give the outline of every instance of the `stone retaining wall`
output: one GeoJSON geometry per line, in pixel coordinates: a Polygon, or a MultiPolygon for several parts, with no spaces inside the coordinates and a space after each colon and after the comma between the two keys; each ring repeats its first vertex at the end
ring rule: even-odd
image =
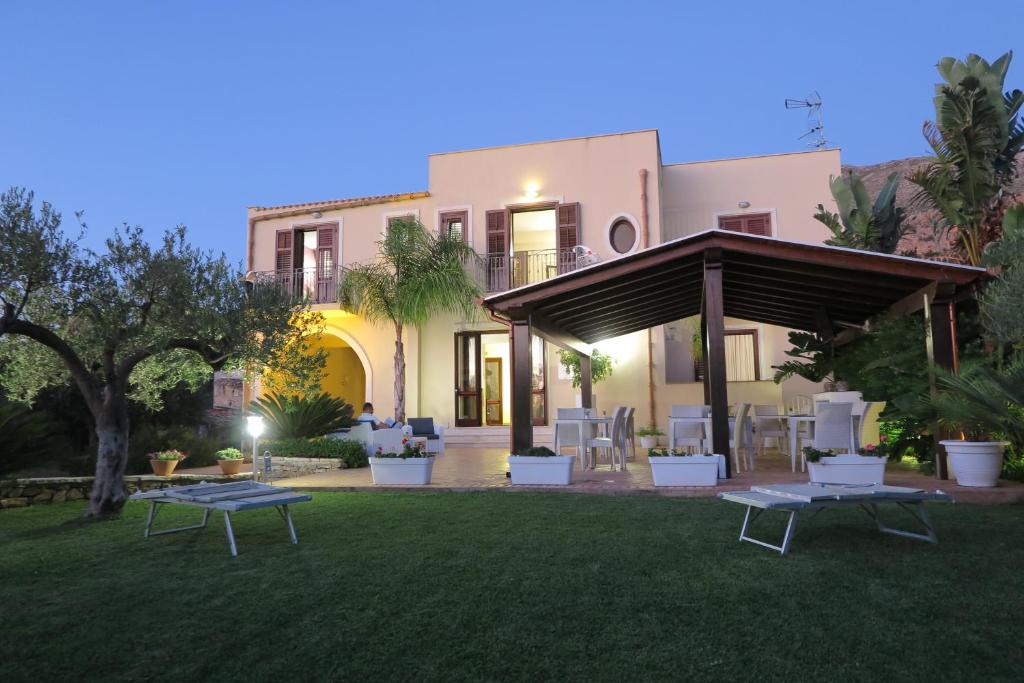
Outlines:
{"type": "MultiPolygon", "coordinates": [[[[0,509],[26,506],[34,504],[80,500],[87,499],[95,477],[51,477],[49,478],[35,478],[0,480],[0,509]]],[[[251,472],[235,475],[208,474],[200,475],[178,474],[167,477],[152,475],[134,475],[125,477],[126,489],[129,495],[135,492],[205,482],[218,482],[251,479],[251,472]]]]}
{"type": "MultiPolygon", "coordinates": [[[[272,459],[269,480],[273,480],[310,474],[327,470],[334,470],[345,467],[345,462],[338,458],[316,458],[294,457],[282,457],[274,456],[272,459]]],[[[266,478],[264,474],[264,465],[263,458],[259,457],[258,468],[262,478],[266,478]]]]}

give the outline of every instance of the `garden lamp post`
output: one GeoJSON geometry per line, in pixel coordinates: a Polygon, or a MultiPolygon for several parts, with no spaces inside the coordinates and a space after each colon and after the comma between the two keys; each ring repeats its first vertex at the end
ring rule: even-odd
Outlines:
{"type": "Polygon", "coordinates": [[[263,417],[259,415],[251,415],[246,418],[247,424],[247,432],[252,438],[252,454],[253,482],[257,481],[258,470],[257,457],[257,443],[258,437],[264,432],[264,426],[263,417]]]}

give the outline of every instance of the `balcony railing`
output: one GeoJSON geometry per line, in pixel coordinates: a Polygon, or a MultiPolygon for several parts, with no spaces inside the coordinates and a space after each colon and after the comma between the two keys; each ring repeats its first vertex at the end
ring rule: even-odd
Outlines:
{"type": "Polygon", "coordinates": [[[296,299],[307,298],[312,304],[333,303],[338,302],[338,288],[344,273],[344,268],[325,269],[313,267],[276,271],[261,271],[253,274],[253,282],[255,287],[277,287],[293,295],[296,299]]]}
{"type": "Polygon", "coordinates": [[[480,272],[478,280],[481,286],[488,292],[497,292],[549,279],[559,274],[575,270],[576,266],[576,255],[571,249],[555,250],[545,250],[514,252],[510,255],[504,254],[487,254],[480,257],[480,272]]]}
{"type": "MultiPolygon", "coordinates": [[[[571,250],[551,250],[515,252],[511,255],[499,254],[482,255],[467,267],[474,271],[479,286],[486,292],[493,293],[549,279],[561,273],[576,270],[576,254],[571,250]]],[[[339,303],[338,289],[347,271],[344,267],[325,269],[311,267],[286,270],[256,272],[252,274],[252,282],[256,288],[277,287],[294,296],[296,300],[307,298],[312,304],[339,303]]]]}

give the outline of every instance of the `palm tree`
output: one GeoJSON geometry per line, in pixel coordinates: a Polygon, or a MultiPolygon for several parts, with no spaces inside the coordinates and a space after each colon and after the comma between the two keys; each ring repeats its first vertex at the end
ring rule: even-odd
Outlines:
{"type": "Polygon", "coordinates": [[[345,273],[340,286],[340,296],[342,303],[372,324],[393,326],[395,335],[394,372],[395,420],[405,421],[405,356],[402,335],[406,327],[419,328],[439,313],[451,313],[471,317],[476,313],[476,302],[482,292],[469,270],[478,258],[474,251],[456,235],[430,233],[415,218],[391,221],[384,238],[378,242],[379,250],[377,259],[371,263],[354,266],[345,273]]]}
{"type": "Polygon", "coordinates": [[[895,206],[896,192],[900,178],[898,173],[891,173],[874,202],[872,203],[862,180],[855,172],[849,170],[848,177],[839,176],[830,178],[830,189],[839,210],[838,214],[829,211],[819,203],[814,218],[827,226],[833,235],[825,244],[886,253],[894,252],[906,228],[903,224],[904,210],[895,206]]]}
{"type": "Polygon", "coordinates": [[[1024,96],[1020,90],[1003,93],[1005,78],[1013,53],[1009,52],[991,64],[977,55],[969,55],[964,62],[948,57],[940,61],[937,68],[944,81],[936,86],[935,108],[937,120],[924,123],[924,134],[934,153],[934,159],[907,179],[920,187],[914,201],[932,206],[941,214],[940,226],[953,231],[956,249],[964,260],[973,265],[979,265],[985,244],[999,238],[1001,217],[1008,200],[1003,191],[1016,175],[1016,155],[1024,146],[1024,123],[1018,119],[1024,96]]]}

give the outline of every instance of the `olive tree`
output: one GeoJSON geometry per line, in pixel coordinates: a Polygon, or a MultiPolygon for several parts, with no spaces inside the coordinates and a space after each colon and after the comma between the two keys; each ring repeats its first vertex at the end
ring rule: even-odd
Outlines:
{"type": "Polygon", "coordinates": [[[257,368],[301,333],[289,323],[296,311],[295,302],[277,288],[251,288],[223,254],[218,257],[189,245],[184,227],[167,231],[158,245],[149,245],[138,228],[124,227],[107,240],[104,254],[83,249],[61,229],[61,215],[45,202],[35,207],[33,193],[13,188],[0,196],[0,334],[1,382],[11,396],[27,401],[45,387],[71,380],[82,395],[92,416],[98,444],[95,480],[86,515],[94,517],[118,513],[125,501],[124,480],[129,434],[128,399],[133,396],[152,402],[162,389],[224,366],[257,368]]]}

